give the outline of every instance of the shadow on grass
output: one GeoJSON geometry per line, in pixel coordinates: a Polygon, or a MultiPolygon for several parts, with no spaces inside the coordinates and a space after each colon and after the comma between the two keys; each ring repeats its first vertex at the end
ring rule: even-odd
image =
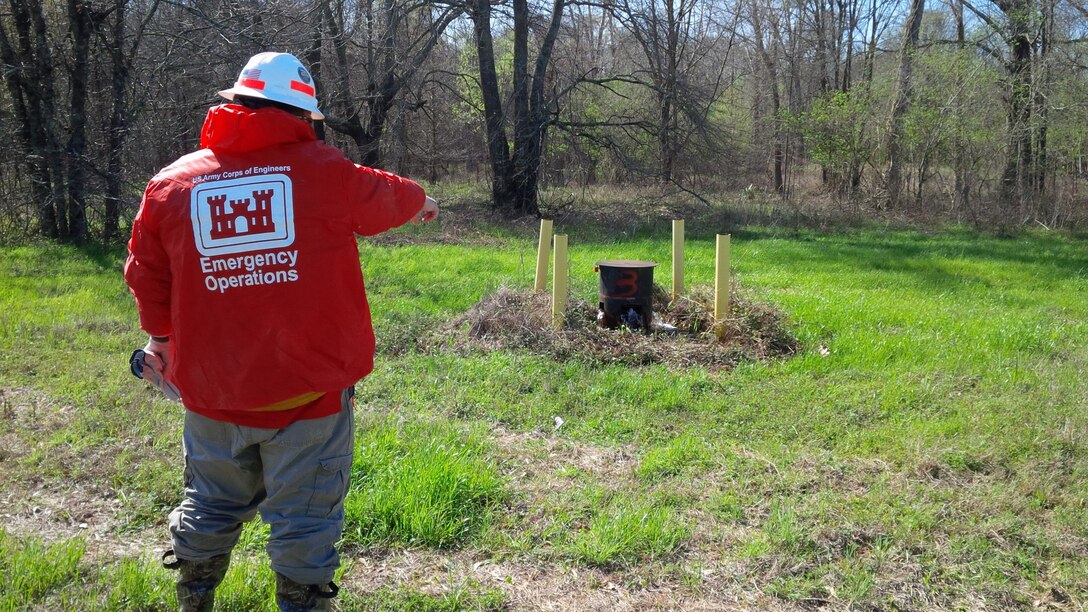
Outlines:
{"type": "MultiPolygon", "coordinates": [[[[913,278],[907,282],[920,290],[941,293],[1000,286],[1003,272],[1014,269],[1035,284],[1088,278],[1088,256],[1077,238],[1063,235],[1028,233],[1012,238],[996,237],[965,229],[954,228],[931,234],[909,231],[885,233],[875,229],[825,233],[812,231],[788,232],[772,229],[739,230],[732,233],[734,250],[758,244],[762,252],[760,257],[796,272],[809,270],[815,273],[879,273],[883,277],[890,273],[913,278]],[[975,265],[970,268],[960,264],[975,265]]],[[[622,236],[610,235],[605,227],[577,228],[578,242],[601,247],[621,240],[668,240],[671,232],[668,221],[622,236]]],[[[703,230],[696,223],[686,226],[688,246],[713,250],[714,233],[703,230]]]]}
{"type": "Polygon", "coordinates": [[[42,241],[5,250],[0,270],[13,277],[53,278],[57,273],[57,261],[64,261],[70,264],[69,271],[73,273],[88,273],[115,272],[120,276],[127,253],[127,248],[122,245],[97,245],[78,246],[53,243],[42,241]],[[84,262],[86,267],[80,266],[84,262]]]}

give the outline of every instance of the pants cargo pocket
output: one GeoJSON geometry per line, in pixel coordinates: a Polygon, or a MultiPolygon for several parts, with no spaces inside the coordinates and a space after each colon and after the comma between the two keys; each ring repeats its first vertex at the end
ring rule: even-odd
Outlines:
{"type": "Polygon", "coordinates": [[[187,453],[184,457],[183,480],[183,486],[186,490],[192,487],[193,475],[190,458],[187,453]]]}
{"type": "Polygon", "coordinates": [[[345,455],[319,460],[319,465],[315,473],[313,490],[307,505],[306,515],[315,518],[326,518],[341,510],[349,485],[352,455],[345,455]]]}

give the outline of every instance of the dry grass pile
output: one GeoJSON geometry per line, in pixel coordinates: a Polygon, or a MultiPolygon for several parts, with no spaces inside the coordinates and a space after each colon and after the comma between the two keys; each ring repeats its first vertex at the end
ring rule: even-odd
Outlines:
{"type": "Polygon", "coordinates": [[[770,306],[753,302],[733,294],[729,316],[715,330],[713,314],[713,297],[706,289],[697,289],[673,302],[665,290],[656,285],[654,297],[656,325],[654,331],[648,334],[623,328],[613,330],[600,328],[597,323],[597,305],[582,300],[571,302],[566,312],[562,329],[555,329],[552,324],[550,295],[505,287],[484,298],[463,315],[453,320],[438,333],[437,343],[457,351],[518,349],[559,359],[575,358],[592,362],[634,365],[664,364],[676,367],[704,366],[712,368],[729,368],[741,360],[758,361],[789,355],[799,350],[799,343],[786,326],[784,314],[770,306]],[[675,328],[668,331],[661,323],[675,328]]]}

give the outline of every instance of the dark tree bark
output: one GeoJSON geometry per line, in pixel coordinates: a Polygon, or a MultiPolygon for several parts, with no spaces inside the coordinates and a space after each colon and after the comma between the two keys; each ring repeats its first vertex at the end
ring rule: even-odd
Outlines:
{"type": "Polygon", "coordinates": [[[19,136],[26,155],[32,183],[32,193],[37,205],[39,230],[42,235],[53,238],[68,236],[67,219],[63,206],[65,199],[63,180],[63,153],[58,145],[55,115],[56,101],[51,43],[48,37],[42,2],[32,0],[9,0],[14,34],[10,36],[5,27],[0,27],[0,57],[4,64],[4,80],[12,100],[16,117],[20,125],[19,136]]]}
{"type": "Polygon", "coordinates": [[[538,196],[539,171],[549,118],[544,94],[547,74],[561,23],[566,0],[554,0],[548,28],[542,39],[533,70],[529,72],[528,36],[530,17],[527,0],[514,0],[513,117],[514,135],[513,154],[510,156],[494,58],[494,48],[491,33],[491,8],[488,0],[475,0],[470,14],[473,19],[480,75],[489,156],[492,168],[492,192],[495,206],[513,215],[539,215],[538,196]]]}
{"type": "Polygon", "coordinates": [[[491,31],[491,6],[489,0],[475,0],[470,14],[474,23],[475,40],[480,76],[480,86],[484,111],[487,148],[492,171],[492,198],[495,206],[501,208],[512,208],[513,199],[512,170],[509,146],[505,126],[505,120],[499,88],[494,56],[494,47],[491,31]]]}
{"type": "Polygon", "coordinates": [[[772,149],[772,178],[774,190],[780,194],[785,194],[784,169],[785,155],[781,131],[779,127],[779,115],[781,111],[781,103],[779,91],[779,76],[777,64],[768,51],[765,39],[761,8],[754,1],[751,4],[753,32],[757,52],[767,76],[766,85],[770,92],[772,109],[773,140],[772,149]]]}
{"type": "Polygon", "coordinates": [[[1033,85],[1033,101],[1035,118],[1034,125],[1034,154],[1032,183],[1037,194],[1046,193],[1046,181],[1048,170],[1048,129],[1049,107],[1047,91],[1051,76],[1049,61],[1055,26],[1055,0],[1041,0],[1040,12],[1041,26],[1039,30],[1037,51],[1035,57],[1037,68],[1033,85]]]}
{"type": "Polygon", "coordinates": [[[896,89],[896,97],[891,113],[887,142],[889,165],[886,178],[887,204],[889,208],[899,208],[902,185],[901,167],[902,163],[902,139],[903,119],[908,109],[911,93],[911,78],[913,55],[917,46],[921,22],[924,9],[924,0],[911,0],[909,12],[905,26],[903,45],[901,50],[896,89]]]}
{"type": "Polygon", "coordinates": [[[140,47],[144,39],[144,34],[148,25],[158,12],[159,0],[155,0],[148,6],[131,38],[126,36],[129,0],[114,0],[112,8],[112,21],[106,46],[110,61],[110,80],[111,110],[107,131],[107,170],[105,178],[105,217],[103,222],[102,239],[108,243],[118,238],[119,223],[123,200],[125,146],[128,140],[130,117],[134,109],[129,101],[131,79],[140,47]]]}
{"type": "MultiPolygon", "coordinates": [[[[1008,206],[1014,206],[1023,221],[1033,214],[1029,207],[1031,195],[1044,190],[1047,159],[1048,104],[1046,98],[1049,76],[1045,59],[1053,43],[1053,2],[1029,0],[992,0],[1006,20],[1002,23],[967,0],[958,1],[996,31],[1000,32],[1009,49],[1005,58],[1007,116],[1006,123],[1006,158],[1001,180],[1001,195],[1008,206]]],[[[996,51],[985,49],[989,54],[997,56],[996,51]]]]}
{"type": "Polygon", "coordinates": [[[68,5],[69,24],[73,47],[73,61],[69,76],[70,89],[69,110],[69,137],[66,149],[67,173],[67,195],[68,239],[77,244],[84,244],[87,239],[86,198],[86,163],[84,158],[86,145],[87,103],[90,57],[90,44],[94,29],[93,15],[89,3],[82,0],[69,0],[68,5]]]}
{"type": "Polygon", "coordinates": [[[1007,150],[1005,168],[1001,178],[1006,201],[1018,203],[1021,208],[1025,206],[1030,184],[1033,155],[1031,127],[1032,102],[1031,95],[1032,66],[1031,15],[1031,0],[1001,0],[996,5],[1007,15],[1009,31],[1007,39],[1010,49],[1006,67],[1008,82],[1007,150]]]}
{"type": "MultiPolygon", "coordinates": [[[[522,126],[515,134],[515,143],[513,163],[514,210],[525,215],[539,216],[538,199],[539,172],[548,125],[547,102],[544,95],[547,73],[562,20],[562,15],[566,0],[553,0],[551,21],[538,51],[535,66],[530,80],[515,89],[529,88],[529,104],[524,118],[517,118],[515,123],[522,126]]],[[[525,11],[525,29],[528,29],[528,11],[525,11]]],[[[515,5],[521,3],[527,5],[527,0],[514,0],[515,5]]],[[[528,58],[527,45],[521,52],[528,58]]],[[[517,61],[518,49],[515,45],[515,65],[517,61]]]]}
{"type": "Polygon", "coordinates": [[[326,111],[325,124],[330,128],[351,138],[355,143],[364,157],[368,149],[366,132],[363,127],[359,111],[351,97],[351,74],[348,50],[351,43],[344,26],[343,4],[337,6],[336,12],[327,1],[322,3],[323,21],[327,28],[333,44],[335,60],[338,71],[337,86],[330,96],[333,102],[326,111]]]}
{"type": "MultiPolygon", "coordinates": [[[[656,84],[659,90],[659,122],[658,145],[661,162],[661,181],[667,183],[673,180],[678,152],[675,138],[678,134],[677,102],[678,86],[680,29],[691,7],[683,0],[678,4],[673,0],[664,0],[664,16],[654,18],[654,22],[664,20],[664,41],[656,41],[661,47],[655,52],[660,54],[657,65],[659,71],[656,84]]],[[[657,24],[653,23],[654,29],[657,30],[657,24]]],[[[656,39],[661,35],[657,32],[656,39]]]]}
{"type": "MultiPolygon", "coordinates": [[[[970,205],[970,188],[968,176],[968,168],[966,147],[962,136],[956,135],[953,144],[954,168],[955,177],[953,202],[956,209],[964,209],[970,205]]],[[[966,33],[964,17],[964,7],[961,0],[950,0],[955,21],[957,48],[962,52],[966,47],[966,33]]]]}
{"type": "Polygon", "coordinates": [[[126,8],[127,0],[117,0],[114,5],[113,22],[111,28],[112,44],[109,49],[110,61],[112,108],[107,132],[108,150],[105,203],[105,215],[102,238],[107,243],[118,237],[123,183],[122,179],[123,167],[123,146],[127,129],[127,105],[125,101],[130,65],[125,56],[123,43],[125,28],[126,8]]]}

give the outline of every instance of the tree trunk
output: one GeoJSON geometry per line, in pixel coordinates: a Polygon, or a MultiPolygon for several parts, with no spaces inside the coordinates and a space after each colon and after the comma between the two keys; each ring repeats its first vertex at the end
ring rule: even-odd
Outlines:
{"type": "Polygon", "coordinates": [[[54,83],[56,83],[52,50],[53,43],[49,39],[43,4],[39,1],[18,3],[29,7],[34,31],[34,49],[28,53],[35,65],[34,76],[36,80],[25,83],[27,93],[32,91],[40,110],[42,147],[49,171],[50,201],[56,212],[58,237],[65,239],[70,236],[67,211],[65,210],[66,192],[64,183],[65,175],[65,165],[64,152],[59,142],[60,129],[56,116],[58,104],[54,83]]]}
{"type": "Polygon", "coordinates": [[[337,87],[331,94],[335,116],[326,111],[325,123],[331,128],[351,138],[360,152],[361,157],[365,157],[369,149],[367,138],[358,111],[351,98],[351,91],[350,79],[351,71],[347,52],[347,48],[350,43],[342,23],[343,15],[334,15],[328,2],[323,2],[322,7],[324,14],[322,20],[328,28],[332,41],[338,74],[337,87]]]}
{"type": "Polygon", "coordinates": [[[381,153],[380,146],[388,113],[392,100],[383,98],[373,102],[369,106],[368,120],[365,127],[360,126],[359,138],[356,139],[356,143],[360,150],[362,165],[375,168],[382,168],[381,153]]]}
{"type": "Polygon", "coordinates": [[[1008,16],[1010,56],[1006,64],[1008,80],[1007,146],[1005,167],[1002,177],[1003,194],[1007,203],[1015,202],[1023,215],[1025,209],[1033,157],[1031,131],[1031,62],[1032,54],[1030,5],[1027,0],[1011,0],[999,3],[999,8],[1008,16]]]}
{"type": "MultiPolygon", "coordinates": [[[[968,177],[968,169],[966,145],[964,138],[961,134],[957,134],[953,141],[954,169],[955,176],[953,200],[953,207],[958,210],[962,210],[968,207],[970,203],[970,185],[968,177]]],[[[956,24],[957,47],[962,54],[966,46],[964,8],[962,0],[950,0],[956,24]]],[[[962,112],[962,107],[956,113],[962,112]]]]}
{"type": "Polygon", "coordinates": [[[889,164],[886,180],[888,208],[898,208],[902,186],[901,166],[902,162],[902,128],[903,118],[908,108],[911,90],[911,75],[913,54],[917,44],[925,0],[911,0],[908,18],[906,23],[897,81],[896,98],[892,109],[887,144],[889,164]]]}
{"type": "MultiPolygon", "coordinates": [[[[677,152],[677,147],[675,143],[677,106],[676,101],[678,86],[677,82],[679,65],[678,50],[680,31],[680,18],[674,0],[665,0],[665,31],[664,64],[660,81],[660,113],[659,142],[661,162],[661,179],[665,184],[674,180],[677,152]]],[[[685,11],[682,2],[679,11],[685,11]]]]}
{"type": "Polygon", "coordinates": [[[857,0],[835,0],[839,11],[835,79],[833,87],[840,91],[848,91],[851,78],[851,65],[853,57],[854,35],[858,23],[857,0]]]}
{"type": "Polygon", "coordinates": [[[869,38],[865,54],[863,65],[864,66],[863,75],[864,80],[867,86],[871,84],[873,79],[875,67],[875,58],[878,42],[878,33],[879,27],[877,10],[878,0],[870,0],[869,23],[869,38]]]}
{"type": "Polygon", "coordinates": [[[779,124],[779,118],[781,107],[780,95],[778,90],[779,84],[779,78],[776,64],[766,48],[760,12],[760,8],[752,1],[751,8],[755,42],[757,51],[768,77],[766,82],[771,96],[772,108],[771,118],[773,134],[772,139],[772,168],[773,189],[780,194],[785,194],[784,175],[785,154],[779,124]]]}
{"type": "Polygon", "coordinates": [[[124,54],[124,36],[126,8],[127,0],[117,0],[114,4],[114,21],[112,27],[112,44],[110,48],[111,70],[111,90],[112,108],[107,132],[108,150],[105,203],[105,215],[102,238],[107,244],[118,236],[123,184],[122,177],[123,169],[123,146],[127,129],[125,96],[127,88],[129,71],[124,54]]]}
{"type": "MultiPolygon", "coordinates": [[[[319,95],[326,91],[323,76],[321,50],[324,39],[325,18],[328,11],[328,0],[321,0],[318,10],[314,11],[317,22],[314,28],[314,37],[306,53],[306,61],[316,89],[319,95]]],[[[314,121],[313,125],[316,137],[323,142],[326,138],[324,121],[314,121]]]]}
{"type": "Polygon", "coordinates": [[[1033,185],[1037,194],[1044,194],[1046,190],[1046,179],[1048,168],[1048,97],[1051,71],[1048,64],[1052,41],[1054,24],[1054,1],[1044,0],[1040,17],[1042,21],[1038,39],[1039,43],[1035,61],[1037,68],[1033,72],[1035,77],[1033,82],[1034,126],[1035,137],[1034,142],[1033,185]]]}
{"type": "Polygon", "coordinates": [[[32,193],[36,203],[40,233],[49,238],[68,237],[68,220],[64,206],[65,199],[64,176],[64,153],[58,143],[55,109],[57,104],[54,83],[52,44],[48,36],[43,4],[39,1],[27,0],[9,0],[15,40],[10,40],[4,28],[0,28],[0,58],[9,69],[4,70],[5,83],[11,96],[15,114],[21,126],[19,133],[26,156],[32,182],[32,193]]]}
{"type": "Polygon", "coordinates": [[[816,39],[815,60],[820,80],[820,93],[825,93],[831,89],[831,81],[828,76],[828,39],[827,28],[828,22],[824,0],[814,0],[813,5],[813,20],[814,34],[816,39]]]}
{"type": "Polygon", "coordinates": [[[102,237],[104,242],[111,242],[118,237],[119,222],[123,203],[124,149],[129,133],[129,116],[132,111],[128,98],[133,70],[146,28],[159,9],[160,0],[153,0],[143,13],[139,24],[131,37],[131,41],[126,43],[126,34],[129,0],[113,0],[113,19],[110,31],[110,38],[106,45],[110,57],[111,101],[112,108],[107,128],[107,166],[104,223],[102,237]]]}
{"type": "Polygon", "coordinates": [[[489,158],[492,168],[492,190],[493,206],[502,209],[510,208],[513,204],[511,177],[512,172],[509,148],[504,124],[505,119],[502,107],[495,64],[493,40],[491,34],[491,8],[489,0],[475,0],[471,14],[473,20],[480,75],[480,86],[484,110],[489,158]]]}
{"type": "Polygon", "coordinates": [[[530,93],[530,108],[532,131],[529,135],[531,139],[527,149],[529,156],[526,165],[532,170],[528,175],[533,185],[523,199],[521,210],[526,214],[540,216],[537,200],[537,189],[539,178],[539,169],[545,145],[548,125],[547,104],[544,94],[548,69],[551,63],[552,54],[559,32],[566,0],[553,0],[551,21],[537,56],[530,93]]]}
{"type": "Polygon", "coordinates": [[[27,84],[36,81],[34,74],[35,69],[31,48],[30,17],[25,5],[12,2],[18,49],[8,37],[5,29],[0,27],[0,58],[4,65],[13,67],[4,71],[5,85],[11,98],[14,114],[19,126],[18,135],[27,161],[31,183],[31,193],[36,205],[38,231],[46,237],[55,238],[59,236],[59,228],[51,188],[52,180],[49,167],[44,132],[44,119],[41,115],[40,102],[33,87],[27,84]]]}
{"type": "MultiPolygon", "coordinates": [[[[667,90],[662,93],[659,105],[658,146],[661,166],[660,171],[660,178],[663,183],[668,183],[672,181],[674,173],[675,159],[671,138],[674,112],[672,102],[672,93],[667,90]]],[[[665,87],[669,87],[666,83],[665,87]]]]}
{"type": "Polygon", "coordinates": [[[539,171],[548,121],[545,107],[544,86],[560,24],[565,0],[554,0],[552,15],[548,30],[541,43],[533,73],[529,73],[528,39],[530,16],[527,0],[514,0],[514,81],[513,85],[514,137],[513,156],[509,153],[494,58],[494,50],[490,27],[490,5],[488,0],[475,0],[472,12],[480,74],[480,84],[484,107],[488,150],[492,168],[492,191],[495,207],[517,215],[539,215],[538,201],[539,171]]]}
{"type": "Polygon", "coordinates": [[[528,66],[529,58],[528,43],[530,18],[528,0],[513,0],[513,120],[514,124],[512,165],[513,211],[522,213],[529,199],[535,207],[536,189],[536,178],[531,149],[535,127],[530,110],[530,78],[528,66]]]}
{"type": "Polygon", "coordinates": [[[94,27],[90,5],[82,0],[68,0],[68,13],[72,39],[74,60],[70,74],[69,136],[66,153],[68,171],[67,192],[68,239],[78,244],[85,244],[87,237],[86,200],[86,166],[85,159],[87,114],[86,110],[89,74],[90,41],[94,27]]]}
{"type": "MultiPolygon", "coordinates": [[[[333,12],[328,0],[321,0],[319,23],[323,22],[333,40],[336,62],[335,114],[326,118],[328,127],[349,136],[357,145],[362,164],[373,167],[381,167],[381,142],[390,110],[395,108],[404,87],[417,74],[451,22],[460,17],[465,9],[460,5],[426,9],[427,5],[396,0],[369,1],[360,6],[349,6],[346,13],[342,1],[333,12]],[[352,75],[363,74],[367,80],[361,102],[353,96],[351,83],[352,75]],[[365,71],[352,64],[359,46],[365,54],[365,71]],[[344,24],[349,17],[354,23],[344,24]],[[359,111],[364,104],[367,110],[359,111]]],[[[320,41],[316,41],[311,49],[312,56],[320,57],[320,41]]]]}

